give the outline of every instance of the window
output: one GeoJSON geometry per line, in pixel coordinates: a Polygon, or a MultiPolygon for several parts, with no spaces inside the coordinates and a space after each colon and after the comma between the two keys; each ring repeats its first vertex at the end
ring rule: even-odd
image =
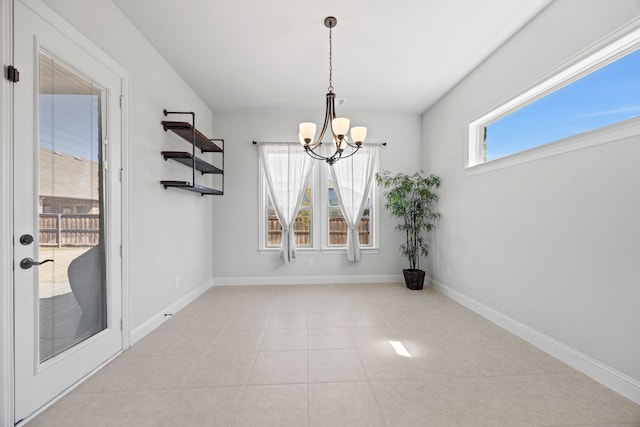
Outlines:
{"type": "MultiPolygon", "coordinates": [[[[331,176],[327,171],[326,175],[327,200],[326,198],[327,207],[326,230],[328,231],[327,242],[327,246],[334,248],[346,246],[347,232],[348,227],[339,204],[338,199],[333,184],[331,176]]],[[[369,197],[359,225],[359,241],[361,248],[372,247],[371,218],[371,207],[372,193],[375,184],[372,184],[369,197]]]]}
{"type": "MultiPolygon", "coordinates": [[[[308,185],[305,192],[301,207],[294,222],[295,235],[297,248],[308,248],[313,247],[313,229],[312,186],[308,185]]],[[[266,216],[267,225],[266,248],[280,248],[282,234],[282,228],[275,211],[270,197],[265,184],[264,192],[266,196],[267,215],[266,216]]]]}
{"type": "MultiPolygon", "coordinates": [[[[326,250],[346,249],[347,225],[343,216],[327,165],[323,162],[318,161],[314,166],[300,211],[297,215],[294,225],[296,237],[296,245],[298,249],[326,250]]],[[[271,203],[266,183],[261,169],[260,196],[260,250],[274,250],[280,248],[281,233],[282,229],[271,203]]],[[[375,211],[377,204],[377,186],[372,183],[367,204],[360,223],[359,232],[361,249],[369,249],[378,247],[375,238],[375,211]]]]}
{"type": "Polygon", "coordinates": [[[640,117],[640,29],[555,75],[546,81],[529,90],[470,124],[468,166],[473,166],[522,152],[554,142],[634,119],[640,117]]]}

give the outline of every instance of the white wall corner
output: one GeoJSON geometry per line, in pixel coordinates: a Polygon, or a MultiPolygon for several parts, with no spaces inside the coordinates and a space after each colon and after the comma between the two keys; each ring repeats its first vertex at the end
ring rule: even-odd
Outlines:
{"type": "Polygon", "coordinates": [[[133,345],[150,333],[182,309],[194,301],[212,287],[214,283],[214,279],[209,279],[209,280],[154,315],[145,322],[131,331],[129,340],[131,345],[133,345]]]}
{"type": "Polygon", "coordinates": [[[566,345],[479,302],[432,278],[426,278],[426,281],[432,288],[512,333],[577,370],[583,373],[607,387],[640,405],[640,382],[598,361],[593,359],[566,345]]]}
{"type": "Polygon", "coordinates": [[[259,285],[313,285],[336,284],[354,284],[377,283],[393,283],[404,282],[401,274],[386,274],[384,275],[343,275],[321,276],[263,276],[241,277],[220,277],[214,278],[214,286],[236,286],[259,285]]]}

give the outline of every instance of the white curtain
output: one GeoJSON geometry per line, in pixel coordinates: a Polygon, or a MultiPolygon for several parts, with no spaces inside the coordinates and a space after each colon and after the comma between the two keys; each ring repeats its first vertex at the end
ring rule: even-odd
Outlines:
{"type": "Polygon", "coordinates": [[[314,160],[308,156],[299,144],[259,144],[258,148],[260,161],[264,171],[269,193],[276,213],[282,227],[281,246],[280,255],[286,263],[290,262],[296,255],[295,235],[293,227],[293,223],[300,207],[314,160]]]}
{"type": "Polygon", "coordinates": [[[340,160],[330,167],[331,174],[338,200],[348,227],[347,240],[347,260],[355,262],[360,261],[359,224],[367,202],[372,181],[379,161],[380,151],[380,145],[364,145],[356,154],[349,158],[340,160]]]}

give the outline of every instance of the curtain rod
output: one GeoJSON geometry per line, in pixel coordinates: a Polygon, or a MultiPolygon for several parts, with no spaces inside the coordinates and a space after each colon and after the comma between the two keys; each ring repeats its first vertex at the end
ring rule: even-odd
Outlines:
{"type": "MultiPolygon", "coordinates": [[[[284,141],[280,142],[276,141],[255,141],[256,140],[252,141],[253,146],[254,145],[261,144],[301,144],[298,142],[288,142],[284,141]]],[[[379,145],[386,146],[388,142],[371,143],[367,142],[366,144],[363,144],[363,146],[368,145],[379,145]]]]}

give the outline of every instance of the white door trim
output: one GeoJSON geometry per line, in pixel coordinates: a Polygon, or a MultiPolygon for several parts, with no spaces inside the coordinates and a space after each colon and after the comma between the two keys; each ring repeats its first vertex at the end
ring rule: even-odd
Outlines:
{"type": "Polygon", "coordinates": [[[13,308],[13,193],[13,84],[6,79],[6,67],[13,64],[13,1],[20,1],[49,23],[60,32],[120,77],[122,94],[122,109],[121,162],[123,171],[122,176],[122,292],[123,350],[130,346],[130,303],[129,299],[130,273],[129,255],[130,237],[130,185],[129,181],[130,155],[130,77],[128,72],[115,61],[96,46],[92,42],[39,0],[0,0],[0,59],[2,63],[2,81],[0,85],[0,161],[0,404],[0,426],[14,426],[14,386],[13,369],[14,365],[13,328],[14,313],[13,308]]]}
{"type": "Polygon", "coordinates": [[[0,84],[0,415],[0,426],[12,426],[14,417],[13,408],[13,316],[13,244],[12,240],[13,226],[13,182],[12,178],[13,152],[12,140],[13,130],[13,84],[6,79],[6,67],[12,64],[13,52],[13,0],[0,0],[0,59],[2,66],[2,73],[0,84]]]}

